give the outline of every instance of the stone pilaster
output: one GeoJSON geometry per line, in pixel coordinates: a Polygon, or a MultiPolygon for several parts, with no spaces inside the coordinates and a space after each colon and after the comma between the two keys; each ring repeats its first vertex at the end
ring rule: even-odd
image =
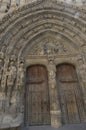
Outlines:
{"type": "Polygon", "coordinates": [[[56,67],[54,63],[53,65],[50,61],[48,68],[48,72],[49,82],[49,90],[50,94],[49,92],[50,96],[50,107],[51,121],[51,126],[56,127],[57,128],[61,126],[61,112],[59,104],[59,101],[57,97],[59,97],[57,95],[56,80],[56,67]]]}

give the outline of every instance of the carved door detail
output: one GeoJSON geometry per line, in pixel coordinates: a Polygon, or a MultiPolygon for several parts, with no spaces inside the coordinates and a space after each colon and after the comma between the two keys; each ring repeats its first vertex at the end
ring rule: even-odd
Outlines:
{"type": "Polygon", "coordinates": [[[27,110],[28,114],[27,113],[28,117],[28,119],[27,117],[29,125],[39,125],[50,124],[50,106],[49,101],[48,86],[47,73],[46,68],[40,65],[34,65],[36,66],[32,66],[27,69],[27,95],[28,111],[27,110]]]}
{"type": "Polygon", "coordinates": [[[57,67],[57,85],[59,93],[59,97],[60,103],[62,114],[62,122],[65,123],[78,123],[86,121],[86,112],[84,104],[82,91],[79,85],[79,84],[75,68],[74,66],[67,64],[63,64],[58,66],[57,67]]]}

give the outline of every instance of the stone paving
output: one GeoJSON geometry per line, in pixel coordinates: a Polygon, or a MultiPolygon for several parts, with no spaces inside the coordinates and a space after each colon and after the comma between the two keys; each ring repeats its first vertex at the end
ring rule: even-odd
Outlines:
{"type": "Polygon", "coordinates": [[[26,130],[86,130],[86,123],[82,123],[84,124],[78,124],[64,125],[63,127],[56,129],[58,128],[54,128],[50,126],[38,126],[28,127],[30,128],[26,130]]]}

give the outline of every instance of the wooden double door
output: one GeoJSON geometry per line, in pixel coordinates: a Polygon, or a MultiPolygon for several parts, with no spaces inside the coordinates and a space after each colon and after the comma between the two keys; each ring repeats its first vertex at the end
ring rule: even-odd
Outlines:
{"type": "MultiPolygon", "coordinates": [[[[49,95],[48,84],[48,80],[47,71],[45,67],[41,65],[35,65],[28,68],[27,69],[26,80],[27,78],[26,85],[26,96],[25,107],[26,105],[25,113],[26,117],[25,117],[27,124],[32,125],[46,125],[50,124],[50,106],[49,95]]],[[[57,84],[57,90],[59,97],[60,106],[62,114],[62,123],[78,123],[86,121],[86,111],[83,98],[83,94],[79,84],[75,68],[73,65],[67,64],[63,64],[58,66],[57,67],[57,74],[56,78],[57,84]]]]}
{"type": "Polygon", "coordinates": [[[46,125],[50,124],[50,107],[49,96],[48,85],[48,81],[47,72],[45,67],[40,65],[35,65],[33,66],[32,66],[27,69],[27,73],[26,78],[27,78],[26,87],[26,98],[27,102],[26,106],[27,110],[26,111],[27,121],[29,125],[46,125]]]}
{"type": "Polygon", "coordinates": [[[62,121],[64,124],[67,123],[78,123],[86,121],[86,111],[83,98],[83,94],[79,84],[75,68],[74,66],[67,64],[63,64],[58,66],[57,67],[57,87],[59,92],[60,108],[61,106],[62,116],[62,121]]]}

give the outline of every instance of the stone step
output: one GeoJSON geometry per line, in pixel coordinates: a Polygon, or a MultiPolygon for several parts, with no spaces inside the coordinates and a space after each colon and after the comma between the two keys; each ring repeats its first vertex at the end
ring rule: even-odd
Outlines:
{"type": "Polygon", "coordinates": [[[54,128],[50,126],[31,126],[27,129],[24,130],[86,130],[86,123],[81,123],[83,124],[72,124],[64,125],[64,126],[57,129],[58,128],[54,128]]]}

